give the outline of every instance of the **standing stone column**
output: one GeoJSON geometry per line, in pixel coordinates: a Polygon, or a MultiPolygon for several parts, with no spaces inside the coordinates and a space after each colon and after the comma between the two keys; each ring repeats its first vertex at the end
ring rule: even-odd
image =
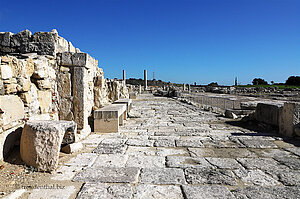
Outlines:
{"type": "Polygon", "coordinates": [[[123,70],[123,80],[126,85],[126,77],[125,70],[123,70]]]}
{"type": "Polygon", "coordinates": [[[147,70],[144,70],[144,90],[147,90],[147,70]]]}
{"type": "Polygon", "coordinates": [[[186,87],[184,83],[183,85],[183,91],[187,90],[186,89],[186,87]]]}
{"type": "Polygon", "coordinates": [[[190,84],[188,84],[188,90],[190,93],[191,89],[190,84]]]}

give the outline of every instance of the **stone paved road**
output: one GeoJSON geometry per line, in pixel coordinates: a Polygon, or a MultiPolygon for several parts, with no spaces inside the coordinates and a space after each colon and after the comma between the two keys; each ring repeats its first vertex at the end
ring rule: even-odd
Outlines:
{"type": "Polygon", "coordinates": [[[294,145],[283,141],[280,137],[272,136],[265,133],[259,133],[238,127],[225,124],[223,118],[219,118],[215,114],[201,111],[195,107],[181,103],[171,99],[142,95],[138,100],[134,101],[134,107],[130,114],[132,118],[126,121],[120,133],[106,134],[92,134],[84,143],[95,148],[91,153],[83,153],[72,159],[60,168],[60,172],[52,178],[58,180],[71,180],[75,182],[82,182],[83,186],[78,193],[77,199],[94,198],[121,198],[148,199],[152,198],[171,199],[185,198],[190,199],[202,198],[206,199],[213,198],[300,198],[300,149],[294,145]]]}

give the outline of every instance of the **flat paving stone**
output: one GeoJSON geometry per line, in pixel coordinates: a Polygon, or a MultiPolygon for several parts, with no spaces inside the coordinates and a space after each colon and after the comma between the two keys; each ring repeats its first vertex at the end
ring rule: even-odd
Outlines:
{"type": "Polygon", "coordinates": [[[287,186],[293,186],[300,185],[300,170],[292,170],[286,169],[280,170],[281,169],[277,170],[270,170],[265,172],[270,175],[275,179],[279,181],[283,184],[287,186]]]}
{"type": "Polygon", "coordinates": [[[298,199],[300,194],[300,187],[298,186],[293,187],[285,186],[275,186],[269,187],[255,186],[251,186],[253,187],[249,187],[237,189],[232,192],[235,197],[239,199],[247,199],[245,198],[254,199],[298,199]]]}
{"type": "Polygon", "coordinates": [[[219,185],[211,185],[193,186],[185,185],[183,186],[182,186],[184,194],[186,197],[186,199],[233,199],[235,198],[231,192],[229,191],[227,187],[219,185]]]}
{"type": "Polygon", "coordinates": [[[231,158],[218,158],[209,157],[205,158],[207,161],[218,168],[223,169],[236,169],[243,168],[235,159],[231,158]]]}
{"type": "Polygon", "coordinates": [[[87,167],[92,165],[96,159],[97,158],[97,154],[91,153],[82,153],[76,156],[77,157],[71,158],[67,163],[66,161],[65,165],[70,166],[76,167],[74,166],[81,167],[87,167]]]}
{"type": "Polygon", "coordinates": [[[280,183],[276,180],[262,171],[260,170],[244,170],[240,169],[238,170],[234,170],[234,172],[246,185],[250,185],[267,186],[271,186],[280,185],[280,183]]]}
{"type": "Polygon", "coordinates": [[[88,182],[99,183],[97,182],[112,183],[133,183],[137,182],[140,169],[138,168],[133,167],[117,168],[103,167],[101,168],[96,168],[98,169],[92,168],[88,168],[81,172],[77,174],[73,180],[73,181],[88,182]]]}
{"type": "Polygon", "coordinates": [[[101,145],[98,145],[96,149],[93,150],[93,153],[102,154],[123,154],[125,153],[127,149],[127,145],[123,144],[124,145],[114,145],[108,146],[110,145],[105,146],[101,145]]]}
{"type": "Polygon", "coordinates": [[[179,186],[169,185],[152,185],[142,184],[135,187],[134,199],[183,199],[183,196],[181,190],[179,186]]]}
{"type": "Polygon", "coordinates": [[[126,165],[127,167],[131,167],[148,168],[152,168],[165,167],[165,159],[164,157],[152,156],[129,156],[126,165]]]}
{"type": "Polygon", "coordinates": [[[186,179],[189,184],[221,184],[234,186],[237,185],[237,181],[236,181],[234,173],[232,171],[223,169],[207,168],[187,168],[189,169],[185,169],[185,173],[186,179]]]}
{"type": "Polygon", "coordinates": [[[189,156],[189,154],[187,150],[186,149],[174,148],[159,148],[158,146],[157,151],[157,155],[160,156],[189,156]]]}
{"type": "Polygon", "coordinates": [[[197,139],[199,140],[195,139],[196,140],[192,139],[189,139],[191,140],[176,140],[175,143],[176,141],[176,146],[179,147],[204,147],[203,142],[202,144],[201,140],[197,139]]]}
{"type": "Polygon", "coordinates": [[[250,150],[254,152],[259,155],[257,156],[263,157],[267,157],[271,158],[276,157],[297,157],[290,152],[286,151],[282,149],[252,149],[250,150]]]}
{"type": "Polygon", "coordinates": [[[74,186],[68,186],[53,184],[55,185],[47,185],[48,188],[44,187],[46,188],[32,189],[34,190],[30,191],[29,199],[35,199],[40,198],[38,199],[45,198],[49,198],[62,199],[66,199],[71,198],[71,195],[75,193],[76,189],[74,186]],[[53,186],[52,188],[50,187],[53,186]]]}
{"type": "Polygon", "coordinates": [[[145,183],[150,184],[148,183],[155,184],[185,184],[185,182],[184,173],[182,169],[172,168],[145,168],[141,170],[141,176],[140,183],[145,183]]]}
{"type": "Polygon", "coordinates": [[[125,165],[128,159],[128,155],[116,154],[101,154],[100,156],[99,154],[92,167],[92,168],[105,167],[125,167],[125,165]]]}
{"type": "Polygon", "coordinates": [[[289,151],[298,156],[300,156],[300,148],[296,147],[298,148],[294,147],[292,148],[286,148],[287,151],[289,151]]]}
{"type": "Polygon", "coordinates": [[[128,184],[116,184],[96,183],[98,184],[92,183],[85,183],[78,195],[76,199],[100,199],[98,198],[107,199],[129,199],[133,198],[132,196],[133,192],[132,187],[128,184]]]}
{"type": "Polygon", "coordinates": [[[300,169],[300,160],[299,158],[285,157],[275,157],[274,159],[280,162],[280,163],[285,165],[292,169],[300,169]]]}
{"type": "Polygon", "coordinates": [[[142,146],[149,147],[153,146],[154,141],[153,140],[143,139],[128,139],[126,143],[127,145],[132,146],[142,146]]]}
{"type": "Polygon", "coordinates": [[[140,147],[132,146],[128,146],[127,150],[125,154],[128,155],[135,155],[139,156],[140,155],[144,156],[146,155],[155,156],[156,154],[156,148],[154,147],[140,147]]]}
{"type": "Polygon", "coordinates": [[[181,156],[167,156],[166,161],[166,163],[167,167],[176,168],[199,168],[214,167],[204,158],[197,158],[181,156]]]}
{"type": "Polygon", "coordinates": [[[175,147],[175,140],[167,139],[163,139],[161,140],[155,140],[154,145],[156,147],[175,147]]]}
{"type": "Polygon", "coordinates": [[[190,152],[192,157],[211,157],[228,158],[247,157],[257,157],[257,155],[253,152],[249,151],[248,149],[242,148],[188,148],[189,152],[190,152]]]}
{"type": "Polygon", "coordinates": [[[241,163],[246,169],[255,169],[266,170],[283,169],[287,169],[289,168],[283,165],[280,165],[278,162],[271,158],[237,158],[237,161],[241,163]]]}
{"type": "Polygon", "coordinates": [[[245,139],[239,138],[239,141],[248,148],[277,148],[279,147],[272,142],[268,140],[251,139],[245,139]]]}

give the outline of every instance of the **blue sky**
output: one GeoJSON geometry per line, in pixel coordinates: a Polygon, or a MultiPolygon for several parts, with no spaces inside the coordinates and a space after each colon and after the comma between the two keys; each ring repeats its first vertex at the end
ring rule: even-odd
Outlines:
{"type": "Polygon", "coordinates": [[[268,81],[283,82],[291,75],[300,75],[300,0],[103,0],[93,1],[59,0],[37,1],[0,0],[0,31],[8,31],[16,33],[27,28],[33,32],[46,31],[56,28],[61,36],[72,42],[75,46],[99,60],[99,66],[104,69],[105,76],[109,78],[121,78],[123,68],[127,73],[127,77],[142,78],[144,69],[148,69],[148,77],[151,78],[154,71],[156,79],[180,83],[190,83],[207,84],[214,81],[226,85],[232,85],[236,76],[241,84],[248,84],[256,77],[261,77],[268,81]]]}

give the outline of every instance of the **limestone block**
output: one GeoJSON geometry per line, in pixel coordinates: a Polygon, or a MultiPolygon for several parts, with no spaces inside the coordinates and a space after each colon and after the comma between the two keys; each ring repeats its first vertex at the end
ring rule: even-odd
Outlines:
{"type": "Polygon", "coordinates": [[[60,65],[65,66],[71,66],[73,65],[72,60],[72,53],[68,52],[65,52],[61,53],[61,56],[60,65]]]}
{"type": "Polygon", "coordinates": [[[67,52],[69,49],[68,41],[62,37],[58,36],[57,43],[57,47],[56,52],[67,52]]]}
{"type": "Polygon", "coordinates": [[[25,106],[27,106],[33,101],[31,96],[27,91],[26,93],[22,93],[19,95],[23,102],[25,106]]]}
{"type": "Polygon", "coordinates": [[[282,109],[283,103],[278,102],[280,103],[258,103],[255,112],[256,120],[270,125],[278,126],[279,124],[279,114],[281,107],[282,109]]]}
{"type": "Polygon", "coordinates": [[[35,52],[40,55],[48,55],[55,56],[56,54],[56,52],[55,43],[49,42],[30,42],[26,43],[23,43],[20,48],[20,52],[23,53],[31,53],[35,52]]]}
{"type": "Polygon", "coordinates": [[[71,130],[75,130],[74,126],[74,122],[62,121],[30,121],[25,124],[22,134],[20,145],[20,154],[22,159],[26,164],[37,168],[43,171],[52,171],[56,169],[58,164],[59,154],[60,149],[63,138],[66,131],[71,130]]]}
{"type": "Polygon", "coordinates": [[[285,136],[291,137],[292,136],[297,132],[299,131],[297,130],[296,130],[299,126],[300,122],[300,103],[286,102],[284,105],[280,114],[279,125],[279,133],[285,136]]]}
{"type": "Polygon", "coordinates": [[[16,121],[18,121],[24,118],[24,106],[22,101],[18,96],[12,95],[6,95],[4,96],[0,96],[0,109],[4,112],[2,115],[2,121],[3,125],[7,125],[16,121]]]}
{"type": "Polygon", "coordinates": [[[225,112],[225,117],[235,119],[239,118],[238,117],[235,113],[230,110],[227,109],[225,112]]]}
{"type": "Polygon", "coordinates": [[[132,99],[136,99],[137,95],[137,93],[135,92],[130,92],[129,94],[129,98],[132,99]]]}
{"type": "Polygon", "coordinates": [[[48,113],[50,111],[52,103],[52,95],[50,90],[42,91],[38,90],[38,100],[40,104],[40,107],[41,113],[48,113]]]}
{"type": "Polygon", "coordinates": [[[13,47],[20,47],[22,43],[26,43],[30,41],[32,34],[29,30],[25,30],[20,32],[16,34],[15,34],[10,37],[10,46],[13,47]]]}
{"type": "Polygon", "coordinates": [[[50,89],[51,87],[51,83],[49,79],[44,79],[40,80],[37,80],[37,84],[39,89],[50,89]]]}
{"type": "Polygon", "coordinates": [[[5,46],[10,46],[10,37],[14,34],[10,32],[3,32],[5,33],[0,33],[0,45],[5,46]]]}
{"type": "Polygon", "coordinates": [[[13,57],[11,60],[11,62],[9,64],[12,70],[13,76],[14,77],[18,77],[22,76],[23,72],[23,68],[22,65],[21,65],[16,57],[13,57]]]}
{"type": "Polygon", "coordinates": [[[80,151],[83,147],[83,144],[80,142],[76,143],[69,144],[61,149],[62,152],[69,154],[80,151]]]}
{"type": "Polygon", "coordinates": [[[78,126],[78,129],[82,129],[88,126],[88,118],[90,114],[87,97],[88,87],[87,71],[86,68],[82,67],[74,67],[74,74],[72,75],[73,81],[72,79],[73,85],[73,89],[72,87],[73,93],[73,103],[74,115],[74,119],[78,126]]]}
{"type": "Polygon", "coordinates": [[[31,83],[30,79],[24,78],[19,78],[18,80],[18,84],[22,87],[20,88],[22,89],[17,91],[24,92],[28,92],[30,89],[31,83]]]}
{"type": "Polygon", "coordinates": [[[75,48],[71,42],[68,42],[68,51],[74,53],[75,53],[76,49],[75,48]]]}
{"type": "Polygon", "coordinates": [[[43,79],[48,77],[49,73],[49,71],[47,67],[48,65],[48,60],[46,58],[42,57],[41,57],[38,59],[34,60],[34,68],[33,77],[37,79],[43,79]]]}
{"type": "Polygon", "coordinates": [[[33,59],[30,58],[26,60],[25,75],[26,73],[27,77],[31,77],[34,71],[34,64],[33,59]]]}
{"type": "Polygon", "coordinates": [[[74,53],[72,56],[72,62],[73,66],[82,67],[86,67],[87,65],[87,61],[89,57],[90,56],[86,53],[74,53]]]}
{"type": "Polygon", "coordinates": [[[49,42],[51,43],[55,43],[55,41],[59,39],[57,39],[57,34],[53,32],[36,32],[32,37],[32,41],[35,42],[45,43],[49,42]]]}
{"type": "Polygon", "coordinates": [[[12,78],[13,75],[11,67],[8,65],[0,65],[0,70],[1,78],[4,79],[8,79],[12,78]]]}
{"type": "Polygon", "coordinates": [[[41,111],[39,111],[40,104],[38,100],[38,92],[37,94],[38,89],[36,88],[35,84],[31,83],[31,85],[29,93],[32,98],[32,101],[29,106],[29,113],[30,115],[37,114],[41,111]]]}

